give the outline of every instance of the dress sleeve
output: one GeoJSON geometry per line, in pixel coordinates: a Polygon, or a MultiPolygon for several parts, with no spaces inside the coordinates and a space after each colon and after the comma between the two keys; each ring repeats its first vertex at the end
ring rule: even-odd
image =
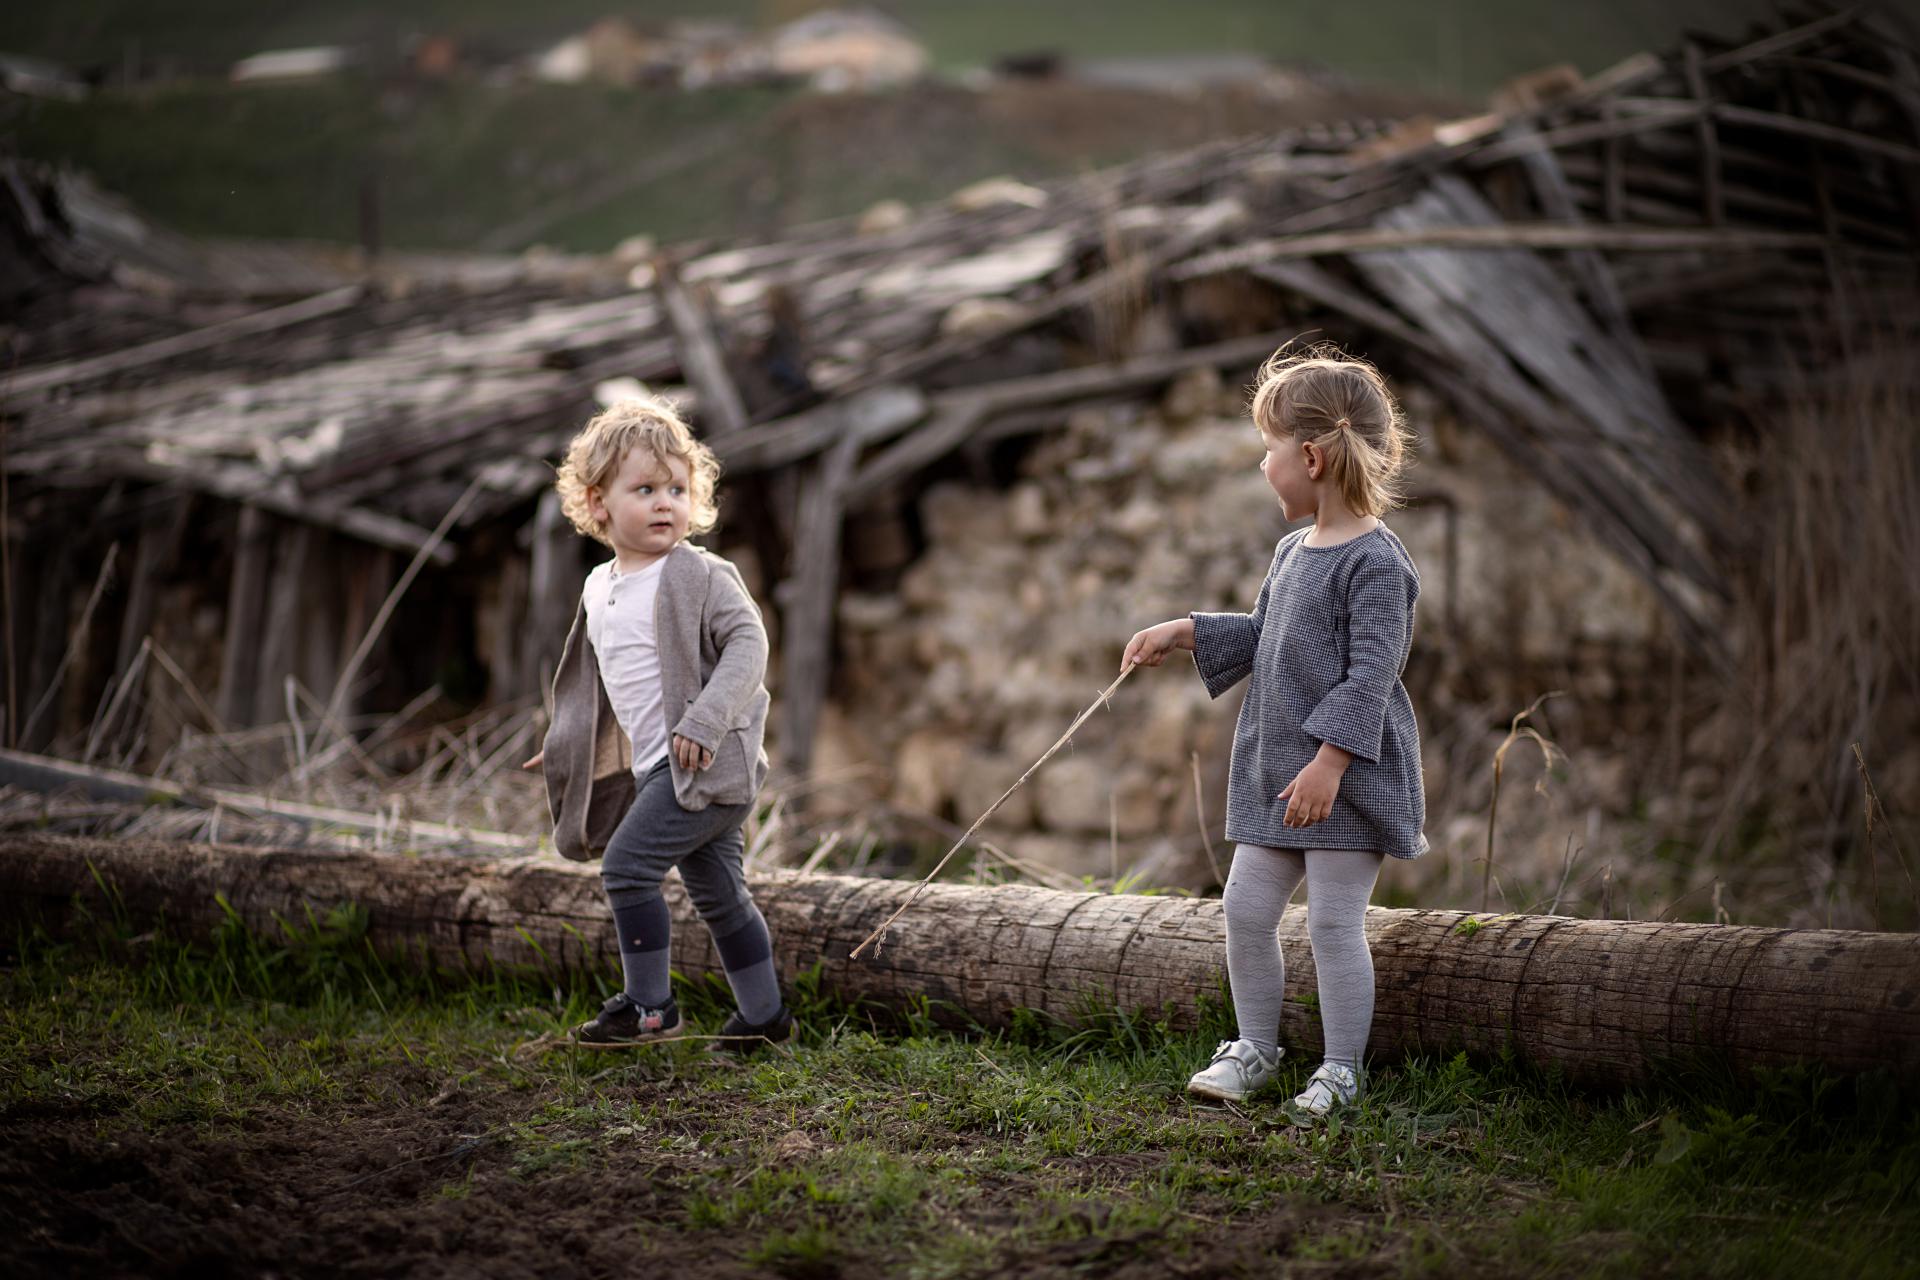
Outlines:
{"type": "Polygon", "coordinates": [[[1346,609],[1349,643],[1346,669],[1341,680],[1327,692],[1302,725],[1307,734],[1370,763],[1378,762],[1390,695],[1400,673],[1407,649],[1409,614],[1405,570],[1388,559],[1369,558],[1356,565],[1347,587],[1346,609]]]}
{"type": "Polygon", "coordinates": [[[1251,673],[1264,619],[1270,590],[1280,561],[1280,553],[1277,549],[1275,559],[1262,585],[1251,613],[1190,613],[1194,629],[1194,659],[1197,670],[1210,696],[1217,699],[1251,673]]]}

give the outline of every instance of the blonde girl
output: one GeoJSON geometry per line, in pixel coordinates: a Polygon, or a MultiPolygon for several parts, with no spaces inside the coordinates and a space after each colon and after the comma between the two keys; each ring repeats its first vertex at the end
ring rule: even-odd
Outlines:
{"type": "Polygon", "coordinates": [[[1240,1102],[1272,1080],[1277,1071],[1285,968],[1276,932],[1285,905],[1303,879],[1308,885],[1310,934],[1317,975],[1326,1056],[1288,1112],[1304,1121],[1357,1101],[1364,1090],[1363,1060],[1374,1008],[1374,975],[1364,928],[1365,909],[1384,856],[1411,860],[1426,851],[1419,734],[1402,678],[1410,648],[1420,578],[1406,549],[1381,518],[1401,500],[1396,487],[1410,439],[1386,382],[1372,365],[1323,346],[1301,354],[1277,353],[1262,369],[1250,410],[1266,450],[1260,468],[1287,521],[1312,521],[1282,537],[1251,613],[1194,613],[1139,631],[1127,644],[1122,665],[1159,666],[1176,648],[1190,651],[1209,693],[1217,698],[1243,678],[1250,680],[1232,742],[1226,831],[1236,846],[1224,896],[1228,971],[1239,1030],[1188,1083],[1191,1093],[1240,1102]]]}

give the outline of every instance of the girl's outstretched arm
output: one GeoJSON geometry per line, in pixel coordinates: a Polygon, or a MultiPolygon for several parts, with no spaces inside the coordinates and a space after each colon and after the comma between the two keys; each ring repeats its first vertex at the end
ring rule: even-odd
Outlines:
{"type": "Polygon", "coordinates": [[[1131,665],[1160,666],[1171,652],[1178,650],[1191,651],[1194,647],[1194,630],[1192,617],[1169,620],[1135,633],[1126,647],[1121,663],[1122,671],[1131,665]]]}

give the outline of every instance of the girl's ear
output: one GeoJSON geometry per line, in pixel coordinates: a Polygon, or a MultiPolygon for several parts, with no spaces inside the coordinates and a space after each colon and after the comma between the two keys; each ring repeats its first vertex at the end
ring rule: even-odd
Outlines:
{"type": "Polygon", "coordinates": [[[1317,480],[1325,464],[1324,451],[1311,441],[1302,441],[1303,459],[1309,480],[1317,480]]]}

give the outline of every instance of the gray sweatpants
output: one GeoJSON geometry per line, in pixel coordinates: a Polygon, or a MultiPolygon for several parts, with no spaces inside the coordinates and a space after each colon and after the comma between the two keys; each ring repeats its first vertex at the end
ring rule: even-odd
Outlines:
{"type": "Polygon", "coordinates": [[[1287,850],[1237,844],[1224,893],[1229,979],[1241,1037],[1269,1050],[1276,1046],[1284,995],[1284,962],[1276,931],[1286,904],[1304,878],[1309,888],[1308,924],[1317,975],[1326,1060],[1358,1069],[1362,1063],[1373,1017],[1375,997],[1373,964],[1364,930],[1365,910],[1383,859],[1379,853],[1349,850],[1287,850]]]}
{"type": "Polygon", "coordinates": [[[634,802],[616,830],[603,856],[602,875],[617,930],[625,993],[640,1009],[659,1009],[670,997],[671,914],[659,889],[666,872],[677,865],[693,905],[710,931],[743,1018],[752,1026],[770,1022],[782,1007],[769,930],[747,887],[744,876],[742,825],[752,805],[712,805],[696,812],[682,808],[675,797],[670,766],[664,760],[641,779],[634,802]]]}
{"type": "Polygon", "coordinates": [[[634,801],[609,842],[602,861],[601,876],[611,904],[616,908],[657,895],[667,871],[677,865],[689,896],[699,915],[717,937],[735,934],[755,911],[744,877],[744,843],[741,828],[752,806],[713,804],[699,811],[684,810],[675,798],[670,767],[664,759],[639,782],[634,801]]]}

